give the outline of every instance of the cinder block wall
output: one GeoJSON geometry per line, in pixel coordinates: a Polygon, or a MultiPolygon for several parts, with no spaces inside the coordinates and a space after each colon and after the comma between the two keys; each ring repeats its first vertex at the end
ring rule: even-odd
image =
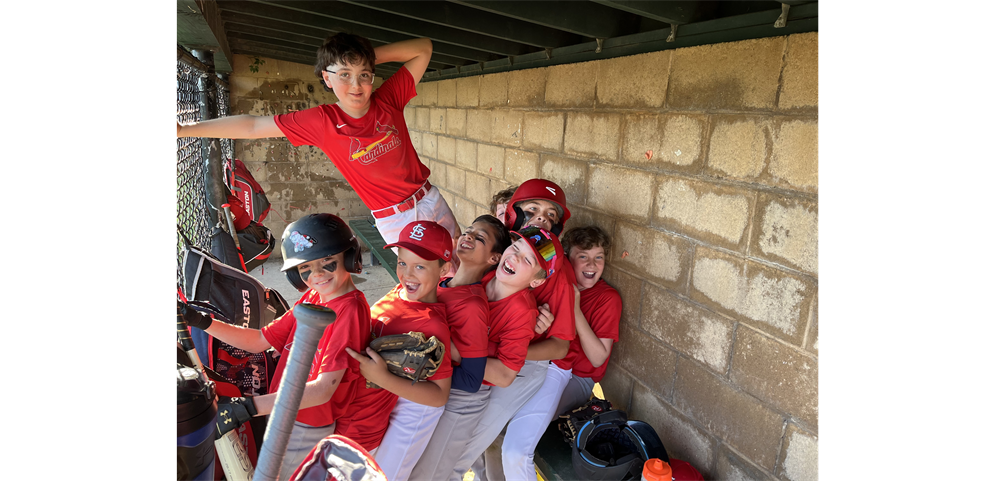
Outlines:
{"type": "MultiPolygon", "coordinates": [[[[632,417],[653,424],[672,456],[692,462],[708,479],[817,480],[818,420],[818,295],[817,32],[796,35],[680,49],[605,60],[423,83],[404,114],[416,148],[463,227],[485,212],[493,192],[538,176],[551,179],[565,188],[574,226],[597,224],[613,234],[615,244],[604,276],[623,296],[622,327],[603,386],[606,396],[632,417]]],[[[236,141],[236,152],[264,187],[275,210],[264,223],[279,237],[287,223],[311,212],[331,212],[346,218],[370,214],[322,151],[312,147],[293,148],[285,139],[236,141]]],[[[254,58],[235,55],[230,113],[270,115],[337,101],[331,92],[324,92],[309,66],[269,59],[254,73],[248,68],[254,58]]]]}
{"type": "Polygon", "coordinates": [[[624,305],[620,334],[603,385],[606,396],[633,418],[652,423],[673,456],[693,463],[709,479],[816,480],[818,436],[818,292],[817,33],[802,34],[672,50],[620,58],[422,83],[405,114],[414,144],[462,226],[487,210],[494,192],[537,176],[552,180],[563,186],[573,215],[567,227],[596,224],[613,234],[615,244],[604,277],[622,293],[624,305]]]}

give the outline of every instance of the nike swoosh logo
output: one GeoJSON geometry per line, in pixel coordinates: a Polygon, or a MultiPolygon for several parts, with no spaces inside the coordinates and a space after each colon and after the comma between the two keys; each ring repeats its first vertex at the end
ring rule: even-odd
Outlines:
{"type": "Polygon", "coordinates": [[[346,125],[348,124],[343,123],[345,124],[338,125],[335,127],[340,128],[341,128],[345,126],[346,125]]]}

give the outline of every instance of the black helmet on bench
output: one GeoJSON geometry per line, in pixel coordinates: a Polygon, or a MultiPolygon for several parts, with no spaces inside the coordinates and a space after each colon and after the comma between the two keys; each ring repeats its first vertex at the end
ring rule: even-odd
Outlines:
{"type": "Polygon", "coordinates": [[[301,292],[307,291],[307,286],[296,269],[298,265],[344,252],[344,267],[347,272],[359,274],[362,270],[361,250],[357,239],[346,222],[333,214],[319,213],[308,215],[289,224],[284,231],[281,240],[281,250],[284,261],[281,271],[285,272],[289,282],[301,292]]]}

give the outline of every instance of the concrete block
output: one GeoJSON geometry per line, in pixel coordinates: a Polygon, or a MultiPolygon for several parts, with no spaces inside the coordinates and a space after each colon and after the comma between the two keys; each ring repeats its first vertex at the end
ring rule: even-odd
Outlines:
{"type": "Polygon", "coordinates": [[[754,181],[760,176],[768,162],[771,150],[772,125],[769,119],[759,117],[735,115],[712,116],[712,122],[706,171],[710,175],[738,180],[754,181]]]}
{"type": "Polygon", "coordinates": [[[761,334],[745,326],[740,326],[737,330],[735,347],[729,376],[730,380],[748,393],[769,403],[782,412],[799,420],[816,429],[818,425],[818,359],[796,347],[786,345],[761,334]]]}
{"type": "Polygon", "coordinates": [[[612,166],[604,164],[594,164],[590,168],[587,197],[587,205],[597,208],[605,212],[645,223],[649,220],[653,201],[655,178],[652,174],[643,171],[612,166]]]}
{"type": "Polygon", "coordinates": [[[680,353],[701,362],[720,375],[726,373],[733,344],[733,322],[718,315],[696,306],[685,299],[677,296],[659,287],[647,284],[641,310],[642,314],[640,325],[644,331],[671,346],[680,353]]]}
{"type": "Polygon", "coordinates": [[[460,137],[466,136],[466,128],[467,110],[463,109],[446,109],[446,132],[450,135],[460,137]]]}
{"type": "Polygon", "coordinates": [[[421,157],[437,158],[438,136],[434,134],[422,133],[421,151],[417,151],[421,157]]]}
{"type": "Polygon", "coordinates": [[[437,100],[436,105],[442,107],[456,107],[457,88],[456,79],[449,79],[435,82],[438,86],[437,100]]]}
{"type": "Polygon", "coordinates": [[[431,174],[430,175],[429,180],[431,184],[440,188],[440,189],[444,189],[448,187],[447,183],[448,179],[447,173],[448,165],[438,161],[434,161],[430,167],[431,174]]]}
{"type": "Polygon", "coordinates": [[[782,186],[794,190],[812,193],[818,193],[818,124],[816,120],[778,119],[775,123],[772,154],[768,170],[772,185],[782,186]]]}
{"type": "MultiPolygon", "coordinates": [[[[620,323],[627,323],[631,329],[639,327],[641,321],[640,312],[643,294],[644,281],[641,279],[613,266],[618,258],[618,252],[611,248],[602,277],[606,282],[618,291],[622,299],[622,312],[620,323]]],[[[588,223],[576,225],[581,226],[591,225],[588,223]]]]}
{"type": "MultiPolygon", "coordinates": [[[[488,214],[493,216],[493,213],[486,207],[482,205],[476,205],[475,209],[476,211],[474,219],[482,215],[488,214]]],[[[492,179],[492,186],[494,182],[492,179]]],[[[472,218],[470,221],[472,224],[472,218]]],[[[488,203],[489,206],[489,200],[488,203]]]]}
{"type": "Polygon", "coordinates": [[[620,325],[619,337],[618,350],[613,349],[612,361],[632,374],[634,378],[645,384],[651,390],[666,399],[670,399],[672,395],[674,374],[677,362],[677,354],[641,331],[629,328],[625,325],[620,325]]]}
{"type": "Polygon", "coordinates": [[[618,157],[621,128],[621,116],[617,114],[597,114],[577,112],[568,112],[564,140],[564,153],[592,157],[611,162],[616,161],[618,157]]]}
{"type": "Polygon", "coordinates": [[[758,400],[740,391],[732,384],[691,361],[680,359],[677,364],[677,373],[674,388],[674,407],[696,421],[708,431],[731,446],[766,471],[772,472],[777,459],[784,422],[783,416],[768,408],[758,400]]]}
{"type": "Polygon", "coordinates": [[[456,79],[457,91],[456,98],[457,106],[462,107],[477,107],[479,103],[480,76],[474,76],[456,79]]]}
{"type": "Polygon", "coordinates": [[[818,289],[810,280],[789,274],[781,270],[699,246],[695,250],[694,268],[691,277],[691,299],[721,313],[732,316],[746,323],[796,346],[801,346],[805,333],[810,305],[818,289]]]}
{"type": "MultiPolygon", "coordinates": [[[[307,167],[307,172],[306,177],[312,181],[345,180],[341,172],[337,169],[333,163],[327,159],[316,159],[304,163],[307,167]]],[[[260,177],[266,173],[265,164],[261,170],[250,170],[258,181],[260,177]]],[[[253,169],[250,164],[246,164],[247,168],[253,169]]],[[[258,163],[252,163],[253,166],[258,163]]]]}
{"type": "Polygon", "coordinates": [[[446,170],[447,177],[446,184],[447,188],[454,194],[460,195],[464,195],[465,191],[465,170],[462,169],[455,166],[448,166],[446,170]]]}
{"type": "Polygon", "coordinates": [[[540,156],[540,170],[539,177],[553,182],[560,186],[566,197],[567,203],[580,205],[584,204],[587,187],[587,180],[588,162],[557,156],[544,154],[540,156]]]}
{"type": "Polygon", "coordinates": [[[781,460],[778,472],[779,478],[789,481],[818,481],[818,437],[802,430],[789,422],[786,432],[784,446],[781,452],[781,460]]]}
{"type": "Polygon", "coordinates": [[[472,171],[476,171],[476,165],[477,143],[460,139],[456,139],[456,166],[462,169],[472,171]]]}
{"type": "Polygon", "coordinates": [[[456,154],[456,141],[454,138],[441,135],[437,137],[438,143],[437,152],[438,156],[438,160],[451,164],[455,164],[456,154]]]}
{"type": "Polygon", "coordinates": [[[617,262],[618,267],[650,281],[661,285],[679,293],[686,293],[693,246],[688,240],[624,222],[618,221],[612,240],[617,243],[617,252],[621,252],[620,258],[617,262]]]}
{"type": "Polygon", "coordinates": [[[628,411],[633,387],[633,378],[623,369],[609,359],[604,378],[599,383],[605,399],[612,403],[613,407],[620,410],[628,411]]]}
{"type": "Polygon", "coordinates": [[[521,147],[523,134],[522,128],[523,118],[523,111],[501,109],[493,111],[493,128],[490,141],[512,147],[521,147]]]}
{"type": "Polygon", "coordinates": [[[545,93],[548,70],[549,67],[511,71],[509,74],[508,97],[508,106],[513,108],[518,107],[540,107],[544,106],[545,93]]]}
{"type": "Polygon", "coordinates": [[[726,109],[735,110],[770,109],[774,107],[786,39],[782,36],[684,48],[674,50],[667,96],[667,107],[674,109],[699,110],[726,109]]]}
{"type": "Polygon", "coordinates": [[[766,472],[761,468],[732,449],[728,445],[722,444],[718,448],[716,467],[714,479],[741,481],[776,481],[772,474],[766,472]]]}
{"type": "Polygon", "coordinates": [[[789,35],[787,39],[787,51],[782,79],[782,85],[778,100],[778,110],[815,110],[818,106],[818,32],[789,35]]]}
{"type": "Polygon", "coordinates": [[[477,156],[476,171],[481,174],[491,177],[500,178],[504,178],[505,164],[505,148],[486,144],[479,144],[477,148],[477,156]]]}
{"type": "Polygon", "coordinates": [[[469,225],[476,216],[476,206],[470,201],[464,197],[460,196],[456,196],[456,206],[450,205],[461,231],[463,227],[469,225]]]}
{"type": "Polygon", "coordinates": [[[668,230],[681,233],[713,245],[720,246],[745,253],[749,240],[747,235],[756,194],[750,191],[713,184],[688,180],[684,178],[662,175],[657,178],[658,184],[653,212],[654,225],[663,227],[668,230]]]}
{"type": "Polygon", "coordinates": [[[505,149],[505,181],[514,185],[519,185],[525,181],[539,177],[539,154],[520,150],[505,149]]]}
{"type": "Polygon", "coordinates": [[[430,108],[429,130],[433,132],[442,134],[446,133],[446,119],[447,109],[439,108],[430,108]]]}
{"type": "Polygon", "coordinates": [[[593,108],[595,100],[595,88],[597,83],[598,67],[599,62],[592,61],[580,63],[557,65],[548,67],[548,76],[546,84],[545,103],[546,107],[573,108],[593,108]]]}
{"type": "Polygon", "coordinates": [[[229,89],[230,101],[234,99],[251,98],[258,98],[258,91],[260,80],[256,78],[237,75],[229,75],[229,89]]]}
{"type": "Polygon", "coordinates": [[[704,149],[703,145],[706,133],[707,117],[698,115],[678,114],[650,115],[631,114],[625,117],[625,126],[622,141],[622,154],[620,163],[646,168],[674,170],[691,173],[696,173],[701,170],[704,149]]]}
{"type": "Polygon", "coordinates": [[[438,105],[438,88],[439,82],[420,82],[416,87],[417,96],[416,99],[421,97],[421,101],[420,105],[429,106],[434,106],[438,105]]]}
{"type": "Polygon", "coordinates": [[[409,104],[409,105],[404,108],[403,113],[404,121],[406,126],[410,129],[417,128],[417,108],[409,104]]]}
{"type": "Polygon", "coordinates": [[[676,409],[664,399],[646,389],[643,385],[637,383],[633,388],[631,406],[627,414],[629,419],[641,420],[652,426],[665,446],[669,457],[686,461],[699,470],[705,479],[714,479],[708,469],[713,465],[718,444],[717,440],[706,431],[697,426],[693,421],[676,409]]]}
{"type": "Polygon", "coordinates": [[[597,79],[597,107],[630,108],[661,108],[664,104],[668,82],[672,50],[667,50],[593,62],[598,66],[597,79]]]}
{"type": "Polygon", "coordinates": [[[492,193],[492,188],[490,182],[490,178],[484,175],[468,171],[465,175],[466,197],[473,202],[484,205],[488,205],[491,199],[492,193]]]}
{"type": "Polygon", "coordinates": [[[522,135],[522,141],[525,148],[558,152],[562,151],[563,143],[565,118],[563,113],[557,112],[524,112],[522,135]]]}
{"type": "Polygon", "coordinates": [[[818,356],[818,353],[818,296],[816,296],[811,309],[809,328],[809,332],[805,343],[806,349],[818,356]]]}
{"type": "Polygon", "coordinates": [[[750,251],[752,255],[794,268],[818,276],[818,203],[781,196],[761,194],[758,201],[756,228],[754,228],[750,251]]]}
{"type": "Polygon", "coordinates": [[[490,142],[494,124],[494,116],[493,111],[487,110],[471,109],[467,111],[466,128],[466,136],[468,139],[490,142]]]}
{"type": "Polygon", "coordinates": [[[508,91],[511,72],[501,72],[503,73],[489,74],[480,77],[479,98],[479,106],[483,108],[492,107],[506,107],[509,103],[508,91]]]}
{"type": "MultiPolygon", "coordinates": [[[[406,103],[406,108],[413,106],[421,106],[424,98],[422,94],[424,83],[420,83],[414,87],[416,92],[414,97],[406,103]]],[[[375,77],[375,82],[377,80],[375,77]]]]}
{"type": "Polygon", "coordinates": [[[423,136],[422,132],[416,131],[409,131],[409,138],[411,142],[412,146],[419,155],[422,155],[422,142],[423,136]]]}

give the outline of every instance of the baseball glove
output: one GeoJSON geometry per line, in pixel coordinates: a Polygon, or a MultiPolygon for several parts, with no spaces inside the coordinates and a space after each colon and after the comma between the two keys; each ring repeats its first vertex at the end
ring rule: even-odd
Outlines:
{"type": "Polygon", "coordinates": [[[612,410],[612,404],[608,401],[594,397],[585,404],[564,415],[559,416],[558,427],[565,440],[568,444],[572,444],[583,425],[595,416],[612,410]]]}
{"type": "MultiPolygon", "coordinates": [[[[407,332],[409,333],[383,336],[375,339],[370,343],[370,347],[379,353],[386,363],[389,371],[396,376],[412,380],[412,384],[420,380],[424,380],[435,374],[443,360],[446,347],[434,336],[427,338],[420,332],[407,332]]],[[[368,380],[366,384],[368,388],[381,388],[368,380]]]]}

